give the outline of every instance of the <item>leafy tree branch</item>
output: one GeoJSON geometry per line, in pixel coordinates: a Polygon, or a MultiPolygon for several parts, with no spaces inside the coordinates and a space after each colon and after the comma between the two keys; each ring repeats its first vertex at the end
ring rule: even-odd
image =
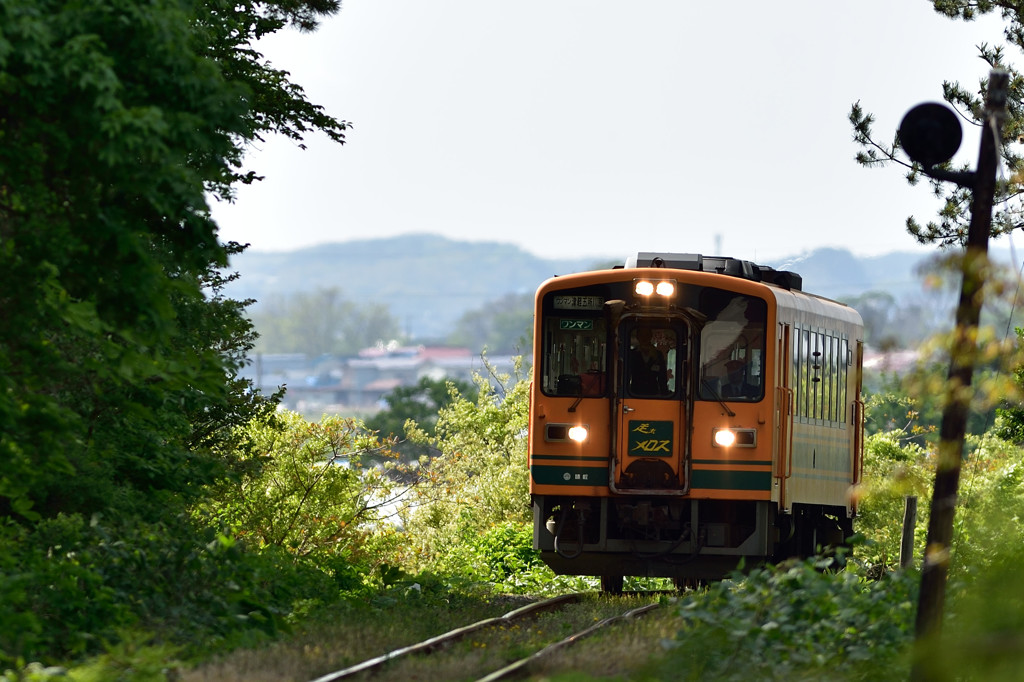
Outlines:
{"type": "MultiPolygon", "coordinates": [[[[997,182],[995,197],[996,210],[992,220],[991,235],[997,237],[1024,226],[1024,204],[1020,198],[1024,190],[1023,159],[1018,149],[1024,130],[1024,79],[1006,55],[1006,46],[982,43],[977,46],[979,57],[992,69],[1004,69],[1010,74],[1007,117],[1000,135],[1000,154],[1003,172],[997,182]]],[[[971,189],[951,186],[942,181],[929,178],[934,196],[944,199],[936,219],[922,225],[915,217],[908,217],[906,223],[907,231],[921,244],[935,243],[944,248],[962,245],[966,238],[969,221],[971,189]]],[[[889,145],[879,141],[872,128],[876,117],[864,110],[860,102],[852,104],[848,117],[853,130],[853,139],[861,148],[855,156],[857,162],[867,167],[882,167],[894,164],[906,169],[905,177],[909,184],[917,185],[925,169],[903,157],[898,133],[889,145]]],[[[1022,20],[1023,7],[1014,2],[968,2],[961,0],[933,0],[933,7],[939,14],[967,21],[998,10],[1007,24],[1003,36],[1011,46],[1024,50],[1024,24],[1022,20]]],[[[975,91],[955,82],[943,82],[943,97],[963,121],[972,126],[982,125],[987,79],[981,79],[975,91]]],[[[940,170],[970,171],[969,163],[955,169],[949,162],[939,165],[940,170]]]]}

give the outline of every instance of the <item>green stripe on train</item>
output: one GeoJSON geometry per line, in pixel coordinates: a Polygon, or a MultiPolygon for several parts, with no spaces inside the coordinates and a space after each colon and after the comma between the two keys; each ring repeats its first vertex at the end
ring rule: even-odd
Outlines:
{"type": "Polygon", "coordinates": [[[695,459],[692,464],[703,464],[720,465],[724,464],[733,465],[751,465],[760,466],[771,465],[763,460],[740,460],[704,459],[695,459]]]}
{"type": "Polygon", "coordinates": [[[554,465],[539,465],[535,464],[530,467],[533,480],[538,484],[553,485],[604,486],[608,486],[608,468],[562,466],[554,465]]]}
{"type": "MultiPolygon", "coordinates": [[[[529,457],[534,460],[558,460],[591,461],[608,462],[608,456],[587,456],[565,455],[542,455],[534,454],[529,457]]],[[[713,462],[718,464],[718,461],[713,462]]],[[[761,462],[756,462],[760,464],[761,462]]]]}
{"type": "MultiPolygon", "coordinates": [[[[692,472],[691,488],[735,490],[766,490],[771,488],[771,472],[733,471],[716,471],[696,470],[692,472]]],[[[553,485],[602,486],[608,485],[608,468],[541,465],[533,464],[531,468],[532,479],[538,484],[553,485]]]]}
{"type": "Polygon", "coordinates": [[[754,471],[693,470],[691,476],[690,487],[702,489],[747,490],[767,490],[771,488],[772,478],[770,471],[760,472],[754,471]]]}

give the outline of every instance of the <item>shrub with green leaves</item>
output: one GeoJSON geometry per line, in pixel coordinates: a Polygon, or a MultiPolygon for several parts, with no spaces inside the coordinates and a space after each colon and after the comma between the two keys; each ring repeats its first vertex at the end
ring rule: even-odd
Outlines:
{"type": "Polygon", "coordinates": [[[16,660],[70,661],[115,644],[124,632],[151,633],[192,653],[259,639],[279,632],[295,600],[330,587],[331,581],[320,573],[269,552],[256,554],[214,528],[198,526],[186,517],[174,517],[157,523],[98,517],[63,516],[39,523],[31,534],[12,526],[5,529],[0,545],[0,661],[7,665],[16,660]]]}
{"type": "Polygon", "coordinates": [[[444,572],[460,574],[471,582],[487,584],[502,592],[511,593],[539,593],[547,590],[555,577],[551,570],[540,560],[539,553],[532,548],[532,525],[517,521],[509,521],[496,525],[479,535],[470,538],[450,556],[437,563],[437,568],[444,572]]]}
{"type": "Polygon", "coordinates": [[[847,570],[835,573],[826,570],[831,563],[817,558],[801,562],[762,568],[712,584],[706,592],[688,592],[681,598],[678,608],[680,623],[676,640],[668,643],[667,655],[653,667],[655,676],[674,679],[701,680],[782,680],[807,679],[856,680],[902,679],[906,677],[906,651],[912,635],[915,607],[916,581],[908,574],[894,574],[882,581],[868,581],[847,570]]]}
{"type": "Polygon", "coordinates": [[[309,422],[296,413],[284,411],[268,418],[255,420],[245,427],[244,439],[249,445],[239,465],[244,475],[219,487],[214,495],[198,511],[260,550],[277,548],[295,557],[306,558],[336,574],[342,583],[352,583],[349,565],[356,562],[365,569],[385,561],[398,537],[392,525],[380,522],[382,515],[397,493],[396,484],[388,475],[389,468],[378,463],[393,461],[394,455],[356,420],[327,415],[319,422],[309,422]]]}
{"type": "Polygon", "coordinates": [[[431,460],[422,462],[422,474],[413,499],[414,508],[406,521],[416,555],[410,560],[414,569],[439,569],[447,571],[472,571],[473,553],[465,550],[495,527],[508,523],[520,526],[531,524],[526,444],[528,412],[528,381],[494,375],[494,383],[483,377],[475,377],[479,392],[476,400],[472,401],[456,393],[449,405],[441,410],[436,428],[436,446],[442,454],[431,460]]]}
{"type": "Polygon", "coordinates": [[[1020,517],[1002,516],[1001,521],[990,526],[1002,526],[1005,532],[1004,541],[997,542],[989,548],[983,563],[962,564],[966,557],[954,555],[953,579],[949,585],[946,606],[946,616],[941,637],[934,646],[926,647],[925,663],[927,679],[952,679],[1017,681],[1024,680],[1024,576],[1021,571],[1024,560],[1024,544],[1020,540],[1020,517]]]}
{"type": "Polygon", "coordinates": [[[923,550],[927,525],[919,520],[927,517],[934,467],[926,450],[912,440],[908,440],[904,429],[873,434],[866,439],[863,481],[857,492],[859,498],[858,515],[855,525],[856,531],[869,541],[857,548],[858,556],[865,562],[876,567],[876,572],[898,567],[906,496],[918,497],[918,521],[915,534],[915,556],[920,557],[923,550]]]}

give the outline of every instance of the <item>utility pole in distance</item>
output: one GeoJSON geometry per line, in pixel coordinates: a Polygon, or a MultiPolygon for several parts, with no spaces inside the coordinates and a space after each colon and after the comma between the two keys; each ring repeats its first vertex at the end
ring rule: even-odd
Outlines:
{"type": "Polygon", "coordinates": [[[927,653],[941,631],[961,464],[977,346],[976,338],[983,298],[982,290],[988,267],[987,251],[991,224],[1001,127],[1006,114],[1008,73],[993,69],[989,79],[977,168],[974,173],[951,173],[930,167],[952,157],[959,145],[960,131],[956,115],[943,105],[933,104],[920,105],[909,111],[900,126],[901,141],[910,158],[924,165],[926,175],[972,188],[971,217],[962,265],[962,280],[941,421],[937,469],[932,498],[915,629],[915,650],[910,679],[919,682],[934,678],[927,668],[927,653]],[[955,136],[951,131],[950,115],[956,127],[955,136]]]}

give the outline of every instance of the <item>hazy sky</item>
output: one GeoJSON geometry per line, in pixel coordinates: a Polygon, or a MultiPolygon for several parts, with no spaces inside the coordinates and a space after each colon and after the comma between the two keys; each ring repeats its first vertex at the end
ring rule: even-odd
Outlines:
{"type": "MultiPolygon", "coordinates": [[[[926,185],[910,188],[897,168],[871,170],[858,167],[847,114],[854,100],[876,115],[879,138],[889,141],[905,111],[919,102],[941,100],[941,82],[947,78],[975,88],[989,67],[977,57],[976,43],[1002,40],[998,20],[967,24],[938,17],[927,0],[689,2],[681,0],[516,0],[344,0],[342,11],[313,34],[287,33],[261,43],[261,50],[332,114],[355,124],[344,147],[313,136],[304,152],[288,140],[274,139],[249,153],[248,167],[267,177],[261,184],[240,190],[235,204],[214,207],[223,238],[250,243],[256,251],[290,250],[322,243],[426,231],[460,239],[511,242],[544,257],[625,255],[646,250],[696,252],[767,261],[821,246],[840,246],[865,255],[917,247],[903,226],[908,214],[929,220],[938,206],[926,185]]],[[[975,162],[979,137],[973,128],[966,131],[959,158],[975,162]]]]}

